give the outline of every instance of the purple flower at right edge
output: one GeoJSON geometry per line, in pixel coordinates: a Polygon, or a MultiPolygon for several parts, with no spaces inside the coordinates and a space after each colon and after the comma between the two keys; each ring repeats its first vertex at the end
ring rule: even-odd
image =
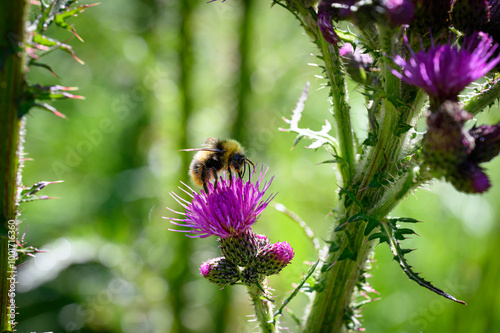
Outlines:
{"type": "Polygon", "coordinates": [[[410,52],[409,58],[405,59],[398,55],[394,57],[394,62],[401,67],[401,73],[392,69],[392,73],[406,83],[420,87],[429,95],[431,104],[431,111],[436,111],[440,104],[447,100],[458,101],[458,94],[468,85],[486,74],[500,62],[500,55],[492,57],[498,46],[489,35],[482,33],[475,33],[464,39],[461,48],[448,44],[431,46],[428,51],[422,50],[416,53],[410,47],[406,38],[406,43],[410,52]]]}
{"type": "Polygon", "coordinates": [[[294,256],[293,248],[286,242],[279,242],[277,243],[269,244],[265,246],[260,249],[255,262],[256,271],[267,276],[277,274],[286,266],[290,263],[294,256]]]}
{"type": "Polygon", "coordinates": [[[458,191],[468,193],[481,193],[487,191],[491,185],[487,175],[479,164],[486,162],[498,155],[500,151],[500,123],[493,125],[484,125],[467,130],[464,127],[465,122],[473,117],[456,102],[447,101],[440,106],[438,110],[430,114],[427,120],[428,129],[424,136],[423,141],[422,155],[424,162],[433,176],[438,178],[442,177],[453,185],[458,191]]]}

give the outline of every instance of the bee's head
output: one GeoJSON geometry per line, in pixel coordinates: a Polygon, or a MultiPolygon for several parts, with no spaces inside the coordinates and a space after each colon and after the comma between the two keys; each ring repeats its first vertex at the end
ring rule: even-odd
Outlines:
{"type": "Polygon", "coordinates": [[[247,159],[246,158],[244,154],[240,153],[235,153],[232,158],[230,162],[231,166],[236,172],[241,173],[243,170],[243,168],[247,159]]]}
{"type": "MultiPolygon", "coordinates": [[[[243,154],[241,153],[237,153],[233,155],[233,158],[231,162],[231,167],[238,173],[240,177],[243,177],[246,171],[248,164],[248,166],[250,170],[250,165],[254,168],[255,168],[254,164],[243,154]]],[[[250,173],[249,175],[249,180],[250,178],[250,173]]]]}

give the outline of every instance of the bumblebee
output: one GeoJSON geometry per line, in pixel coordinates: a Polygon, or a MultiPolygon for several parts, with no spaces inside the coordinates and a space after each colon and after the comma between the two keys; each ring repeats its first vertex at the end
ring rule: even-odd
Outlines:
{"type": "Polygon", "coordinates": [[[255,168],[254,164],[245,156],[244,148],[236,141],[231,139],[223,140],[212,138],[208,138],[204,143],[205,148],[184,149],[180,151],[197,151],[190,165],[190,169],[189,173],[194,183],[204,187],[205,193],[209,193],[207,183],[211,178],[215,179],[213,188],[217,188],[217,174],[225,169],[229,174],[230,183],[232,180],[232,171],[236,172],[242,178],[248,164],[255,168]]]}

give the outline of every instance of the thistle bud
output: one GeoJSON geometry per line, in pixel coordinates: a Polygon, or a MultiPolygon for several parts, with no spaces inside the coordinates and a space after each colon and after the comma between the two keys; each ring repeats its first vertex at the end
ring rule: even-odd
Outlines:
{"type": "Polygon", "coordinates": [[[451,183],[458,191],[466,193],[480,193],[484,192],[489,189],[491,185],[489,180],[487,176],[483,171],[481,167],[471,162],[466,162],[461,165],[457,167],[454,171],[446,175],[445,179],[451,183]]]}
{"type": "Polygon", "coordinates": [[[357,82],[362,84],[366,84],[375,80],[377,76],[373,75],[372,70],[373,59],[370,55],[366,53],[362,53],[358,47],[355,51],[351,43],[346,43],[339,49],[339,53],[343,58],[345,63],[347,71],[353,80],[357,82]]]}
{"type": "Polygon", "coordinates": [[[423,145],[422,154],[425,161],[429,166],[432,173],[439,177],[449,173],[466,160],[467,156],[472,150],[474,146],[474,140],[470,134],[463,129],[465,121],[472,118],[470,114],[463,110],[458,103],[447,101],[441,105],[439,109],[428,116],[427,123],[429,127],[423,138],[423,145]]]}
{"type": "Polygon", "coordinates": [[[259,250],[258,241],[257,235],[249,228],[240,235],[238,235],[226,238],[219,238],[220,248],[225,258],[235,264],[235,265],[245,267],[251,264],[254,260],[259,250]]]}
{"type": "Polygon", "coordinates": [[[246,267],[241,273],[241,282],[246,285],[249,286],[254,285],[262,280],[262,276],[258,273],[255,267],[246,267]]]}
{"type": "Polygon", "coordinates": [[[225,286],[235,284],[239,280],[240,276],[240,272],[238,267],[223,257],[219,257],[217,258],[211,259],[203,263],[200,267],[200,273],[207,279],[211,282],[216,284],[220,286],[225,286]]]}
{"type": "Polygon", "coordinates": [[[477,127],[472,128],[468,133],[475,139],[475,147],[473,151],[469,154],[469,160],[477,164],[489,161],[500,153],[500,122],[495,125],[484,125],[477,127]]]}
{"type": "Polygon", "coordinates": [[[266,276],[277,274],[285,267],[290,263],[294,256],[293,248],[286,242],[277,242],[279,243],[270,244],[261,249],[260,250],[255,262],[255,267],[257,272],[265,275],[266,276]]]}

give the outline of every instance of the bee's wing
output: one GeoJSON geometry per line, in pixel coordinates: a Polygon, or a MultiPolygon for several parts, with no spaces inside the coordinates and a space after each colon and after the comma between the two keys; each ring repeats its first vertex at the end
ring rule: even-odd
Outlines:
{"type": "Polygon", "coordinates": [[[207,138],[204,144],[206,146],[211,147],[209,146],[214,146],[218,141],[219,143],[219,140],[215,138],[210,137],[208,138],[207,138]]]}
{"type": "Polygon", "coordinates": [[[221,150],[213,148],[193,148],[189,149],[182,149],[178,151],[207,151],[218,152],[222,152],[221,150]]]}

